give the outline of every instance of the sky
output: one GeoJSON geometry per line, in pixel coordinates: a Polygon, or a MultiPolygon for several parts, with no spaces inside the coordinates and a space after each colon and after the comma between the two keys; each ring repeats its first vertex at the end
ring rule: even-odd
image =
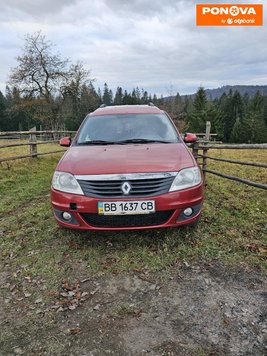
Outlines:
{"type": "Polygon", "coordinates": [[[198,87],[215,88],[225,85],[267,85],[267,1],[261,0],[144,0],[0,0],[0,90],[4,93],[10,70],[17,65],[16,57],[22,54],[25,35],[40,31],[55,44],[55,50],[64,58],[69,58],[73,62],[82,61],[86,69],[90,70],[91,78],[96,79],[93,86],[103,88],[105,81],[114,92],[118,86],[130,91],[137,86],[153,94],[161,95],[190,94],[196,92],[198,87]],[[232,27],[225,26],[211,27],[200,27],[195,24],[196,3],[264,3],[264,25],[257,27],[250,26],[232,27]]]}

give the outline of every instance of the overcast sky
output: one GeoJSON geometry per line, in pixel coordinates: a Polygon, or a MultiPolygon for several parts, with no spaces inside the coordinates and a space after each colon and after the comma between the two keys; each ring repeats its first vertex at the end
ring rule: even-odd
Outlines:
{"type": "Polygon", "coordinates": [[[266,3],[262,0],[204,0],[78,0],[0,0],[0,90],[4,92],[10,69],[16,66],[16,57],[22,53],[25,34],[41,30],[48,40],[52,40],[62,57],[68,57],[74,62],[82,60],[86,68],[91,70],[91,77],[96,79],[95,87],[102,87],[105,81],[113,91],[118,85],[128,90],[138,86],[152,93],[167,95],[179,93],[183,94],[195,92],[200,85],[206,88],[214,88],[228,84],[250,84],[267,85],[267,6],[264,4],[264,27],[196,27],[195,22],[195,3],[266,3]]]}

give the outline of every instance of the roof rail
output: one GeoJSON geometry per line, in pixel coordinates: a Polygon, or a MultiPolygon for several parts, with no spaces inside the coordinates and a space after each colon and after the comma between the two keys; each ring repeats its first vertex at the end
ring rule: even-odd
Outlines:
{"type": "Polygon", "coordinates": [[[149,102],[148,105],[149,106],[155,106],[153,102],[149,102]]]}
{"type": "Polygon", "coordinates": [[[103,108],[107,106],[106,104],[102,104],[101,103],[100,108],[103,108]]]}

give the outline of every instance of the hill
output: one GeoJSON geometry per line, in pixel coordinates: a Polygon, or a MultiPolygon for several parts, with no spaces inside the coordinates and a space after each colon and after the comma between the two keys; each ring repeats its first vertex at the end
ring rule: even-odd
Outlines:
{"type": "Polygon", "coordinates": [[[228,85],[227,86],[223,86],[219,88],[213,89],[207,89],[205,90],[208,98],[213,100],[214,99],[221,97],[224,93],[228,94],[231,89],[234,93],[234,91],[238,91],[242,96],[247,93],[250,96],[254,96],[258,90],[261,94],[267,96],[267,85],[261,85],[263,86],[257,85],[236,85],[232,86],[228,85]]]}
{"type": "MultiPolygon", "coordinates": [[[[250,97],[254,96],[259,90],[262,95],[267,96],[267,85],[236,85],[230,86],[232,85],[228,85],[213,89],[206,89],[205,91],[209,100],[213,100],[217,98],[220,98],[223,94],[224,93],[228,94],[231,89],[233,92],[238,91],[242,96],[247,93],[250,97]]],[[[196,93],[192,94],[184,95],[181,95],[182,98],[188,97],[193,99],[195,97],[196,93]]],[[[170,101],[175,97],[173,96],[164,97],[165,102],[166,101],[170,101]]]]}

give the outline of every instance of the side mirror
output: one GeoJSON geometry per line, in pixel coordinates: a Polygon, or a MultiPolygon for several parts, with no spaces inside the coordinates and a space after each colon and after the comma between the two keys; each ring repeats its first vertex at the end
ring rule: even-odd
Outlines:
{"type": "Polygon", "coordinates": [[[60,146],[69,147],[71,144],[71,137],[64,137],[62,138],[61,138],[59,142],[60,146]]]}
{"type": "Polygon", "coordinates": [[[185,133],[184,138],[184,142],[187,143],[192,143],[197,141],[197,136],[195,134],[189,133],[185,133]]]}

